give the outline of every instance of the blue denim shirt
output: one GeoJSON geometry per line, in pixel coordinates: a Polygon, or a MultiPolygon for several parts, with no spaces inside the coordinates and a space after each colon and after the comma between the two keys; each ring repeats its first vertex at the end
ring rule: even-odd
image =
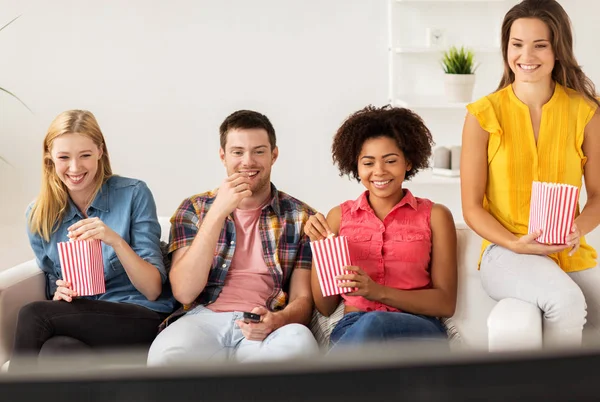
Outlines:
{"type": "MultiPolygon", "coordinates": [[[[156,267],[160,272],[163,284],[163,290],[157,301],[150,301],[134,287],[112,247],[102,243],[106,292],[99,295],[81,297],[88,299],[137,304],[161,313],[169,313],[173,311],[175,303],[167,278],[167,274],[160,245],[161,228],[157,218],[155,202],[149,189],[143,181],[113,175],[105,183],[93,201],[87,212],[88,217],[98,217],[109,227],[125,240],[140,257],[156,267]]],[[[69,198],[69,204],[62,220],[48,243],[38,234],[32,234],[27,224],[28,236],[38,264],[46,276],[46,297],[51,299],[56,289],[56,279],[62,279],[57,243],[68,241],[67,228],[85,217],[69,198]]],[[[32,206],[27,211],[28,216],[32,206]]]]}

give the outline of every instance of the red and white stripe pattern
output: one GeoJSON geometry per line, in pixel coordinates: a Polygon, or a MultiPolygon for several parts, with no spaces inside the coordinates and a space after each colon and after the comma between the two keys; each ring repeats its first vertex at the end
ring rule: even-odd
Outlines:
{"type": "Polygon", "coordinates": [[[314,262],[323,296],[328,296],[351,292],[355,290],[354,288],[344,288],[337,285],[338,281],[334,278],[339,275],[349,274],[343,267],[351,265],[350,255],[346,236],[340,236],[316,241],[310,243],[314,262]]]}
{"type": "Polygon", "coordinates": [[[72,290],[76,291],[78,296],[90,296],[105,293],[104,265],[103,261],[101,244],[101,240],[96,240],[88,241],[84,240],[82,241],[62,242],[58,243],[58,248],[63,280],[70,282],[72,290]]]}
{"type": "Polygon", "coordinates": [[[534,181],[532,187],[528,233],[541,229],[543,234],[536,239],[538,242],[548,244],[565,244],[572,227],[578,202],[579,189],[574,186],[563,184],[549,183],[534,181]]]}

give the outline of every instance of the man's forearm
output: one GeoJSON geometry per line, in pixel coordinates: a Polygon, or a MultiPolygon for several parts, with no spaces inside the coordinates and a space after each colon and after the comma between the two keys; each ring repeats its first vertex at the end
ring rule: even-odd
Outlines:
{"type": "Polygon", "coordinates": [[[210,209],[204,219],[192,243],[182,256],[174,261],[170,273],[170,279],[174,295],[177,300],[185,305],[193,302],[203,290],[207,282],[214,256],[215,249],[224,223],[224,219],[216,214],[211,214],[210,209]]]}
{"type": "Polygon", "coordinates": [[[312,317],[313,305],[312,297],[307,295],[308,296],[301,296],[296,298],[292,301],[282,310],[275,313],[280,319],[280,326],[282,326],[293,323],[299,323],[308,326],[312,317]]]}

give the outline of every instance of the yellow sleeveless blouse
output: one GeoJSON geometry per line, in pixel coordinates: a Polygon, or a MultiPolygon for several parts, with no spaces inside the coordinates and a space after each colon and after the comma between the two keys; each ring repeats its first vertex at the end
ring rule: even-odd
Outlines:
{"type": "MultiPolygon", "coordinates": [[[[572,89],[561,86],[557,82],[552,98],[543,106],[537,144],[535,139],[528,107],[515,96],[511,85],[467,105],[467,110],[476,118],[483,129],[489,133],[488,150],[488,174],[483,206],[493,216],[508,230],[519,237],[528,233],[529,212],[532,182],[537,181],[561,183],[577,186],[581,191],[583,170],[586,160],[582,150],[585,127],[596,111],[596,106],[572,89]]],[[[569,249],[549,256],[566,272],[573,272],[596,267],[597,252],[582,237],[579,250],[572,256],[568,257],[569,249]]],[[[484,240],[482,245],[481,252],[489,245],[490,241],[484,240]]],[[[577,206],[576,217],[581,212],[577,206]]]]}

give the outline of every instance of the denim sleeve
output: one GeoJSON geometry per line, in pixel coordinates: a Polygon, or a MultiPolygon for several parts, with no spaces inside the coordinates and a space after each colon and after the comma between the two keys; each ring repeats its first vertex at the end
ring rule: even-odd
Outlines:
{"type": "Polygon", "coordinates": [[[43,245],[44,241],[40,235],[30,231],[29,224],[29,214],[31,210],[31,205],[27,211],[26,215],[27,229],[27,233],[31,247],[34,253],[37,265],[44,272],[46,279],[46,297],[48,300],[52,299],[57,288],[56,282],[60,277],[60,273],[55,272],[54,264],[46,252],[43,245]]]}
{"type": "Polygon", "coordinates": [[[135,187],[131,220],[130,237],[130,247],[143,259],[157,268],[161,275],[163,285],[167,278],[160,245],[161,228],[157,218],[156,205],[153,196],[150,190],[144,182],[140,181],[135,187]]]}

